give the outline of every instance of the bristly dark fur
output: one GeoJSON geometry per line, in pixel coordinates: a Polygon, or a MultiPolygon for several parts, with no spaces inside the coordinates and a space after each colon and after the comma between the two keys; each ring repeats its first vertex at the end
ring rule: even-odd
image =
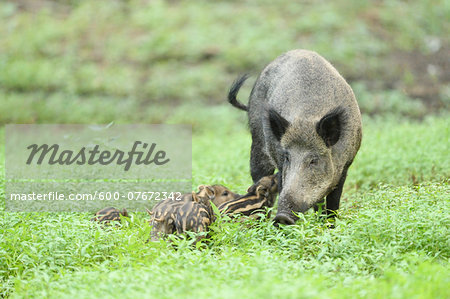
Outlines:
{"type": "Polygon", "coordinates": [[[344,113],[344,109],[341,107],[337,107],[331,111],[326,114],[316,125],[316,130],[319,135],[324,141],[327,147],[333,146],[339,139],[345,126],[346,118],[344,113]]]}
{"type": "Polygon", "coordinates": [[[241,103],[237,100],[237,95],[240,89],[244,83],[249,77],[249,75],[248,74],[244,74],[236,79],[231,86],[228,95],[228,102],[235,107],[242,110],[247,111],[248,111],[248,107],[241,103]]]}

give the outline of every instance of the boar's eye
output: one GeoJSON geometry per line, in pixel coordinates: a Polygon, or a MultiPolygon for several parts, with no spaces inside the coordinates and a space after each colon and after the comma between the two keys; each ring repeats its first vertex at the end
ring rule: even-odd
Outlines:
{"type": "Polygon", "coordinates": [[[222,196],[227,196],[228,195],[228,191],[224,191],[222,194],[222,196]]]}
{"type": "Polygon", "coordinates": [[[311,158],[311,159],[309,163],[310,166],[317,166],[319,161],[320,160],[316,157],[315,157],[311,158]]]}
{"type": "Polygon", "coordinates": [[[290,156],[289,152],[285,151],[284,154],[284,162],[286,163],[290,163],[290,156]]]}

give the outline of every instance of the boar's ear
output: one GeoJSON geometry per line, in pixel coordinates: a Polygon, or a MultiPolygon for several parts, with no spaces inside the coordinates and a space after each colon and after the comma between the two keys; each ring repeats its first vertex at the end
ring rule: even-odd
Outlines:
{"type": "Polygon", "coordinates": [[[274,135],[279,142],[289,126],[291,124],[277,112],[273,109],[269,109],[268,113],[269,115],[269,120],[271,129],[274,135]]]}
{"type": "Polygon", "coordinates": [[[333,110],[327,114],[318,122],[316,126],[316,130],[318,134],[324,141],[327,147],[332,146],[337,143],[340,137],[342,128],[343,110],[339,108],[333,110]]]}

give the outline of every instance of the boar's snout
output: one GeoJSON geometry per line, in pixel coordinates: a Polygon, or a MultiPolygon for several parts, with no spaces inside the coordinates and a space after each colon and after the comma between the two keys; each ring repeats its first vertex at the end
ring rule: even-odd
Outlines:
{"type": "Polygon", "coordinates": [[[279,224],[293,225],[300,218],[293,213],[303,213],[310,208],[306,202],[302,201],[295,201],[289,196],[280,196],[278,211],[274,219],[275,223],[274,223],[276,227],[279,224]]]}
{"type": "Polygon", "coordinates": [[[295,215],[292,214],[292,215],[285,213],[277,213],[276,217],[274,219],[274,224],[277,228],[279,225],[280,224],[291,225],[295,224],[295,215]]]}

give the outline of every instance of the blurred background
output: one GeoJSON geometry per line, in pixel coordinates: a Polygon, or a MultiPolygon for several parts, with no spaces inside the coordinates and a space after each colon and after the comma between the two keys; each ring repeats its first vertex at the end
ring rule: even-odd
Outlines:
{"type": "Polygon", "coordinates": [[[229,116],[245,123],[245,113],[232,111],[226,102],[227,89],[237,75],[248,72],[253,75],[240,94],[241,101],[246,102],[252,83],[265,65],[287,50],[301,48],[317,51],[334,65],[353,87],[362,111],[366,116],[389,115],[420,119],[427,115],[450,110],[450,24],[450,2],[437,0],[391,1],[338,0],[334,1],[231,1],[162,1],[138,0],[76,1],[18,0],[0,2],[0,125],[8,123],[107,123],[113,121],[120,123],[191,123],[196,130],[229,116]]]}

